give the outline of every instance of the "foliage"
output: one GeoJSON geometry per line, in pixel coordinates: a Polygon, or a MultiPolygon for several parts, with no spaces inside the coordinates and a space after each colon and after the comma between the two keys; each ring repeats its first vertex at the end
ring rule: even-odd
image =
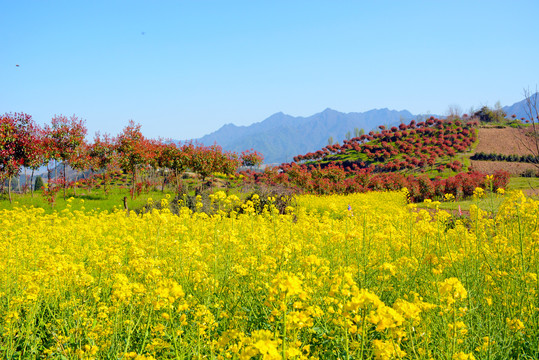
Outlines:
{"type": "Polygon", "coordinates": [[[43,139],[44,145],[49,153],[47,158],[57,160],[63,162],[63,177],[62,181],[64,192],[64,200],[66,197],[67,191],[67,187],[69,183],[66,173],[68,164],[73,168],[86,169],[88,161],[86,154],[85,141],[85,136],[87,132],[85,125],[85,121],[74,115],[69,118],[62,115],[57,115],[52,118],[50,126],[46,125],[43,131],[43,139]]]}
{"type": "Polygon", "coordinates": [[[263,162],[264,159],[263,155],[252,149],[248,150],[246,150],[242,152],[240,156],[241,164],[243,166],[249,167],[253,167],[260,166],[263,162]]]}
{"type": "Polygon", "coordinates": [[[494,110],[486,106],[483,106],[480,110],[474,113],[473,116],[479,119],[483,123],[505,123],[507,114],[501,109],[501,106],[497,106],[494,110]]]}
{"type": "Polygon", "coordinates": [[[516,162],[522,162],[526,163],[539,164],[539,158],[531,154],[525,155],[509,155],[490,153],[478,152],[480,153],[476,153],[469,158],[472,160],[499,161],[516,162]]]}
{"type": "MultiPolygon", "coordinates": [[[[358,169],[350,177],[350,170],[348,173],[340,167],[331,164],[325,168],[311,168],[310,171],[304,167],[293,164],[285,168],[285,172],[279,173],[268,170],[263,173],[243,172],[244,176],[256,184],[282,185],[298,189],[302,191],[321,195],[334,194],[347,194],[371,191],[408,189],[412,201],[420,202],[426,199],[440,198],[449,193],[459,200],[473,195],[474,189],[478,187],[485,188],[487,174],[476,172],[461,173],[445,179],[439,178],[430,179],[425,175],[406,175],[394,172],[384,173],[374,173],[366,169],[358,169]]],[[[493,192],[500,188],[504,188],[508,185],[510,173],[501,170],[494,173],[495,185],[493,192]]]]}
{"type": "Polygon", "coordinates": [[[539,357],[539,331],[537,303],[537,248],[539,203],[518,193],[508,195],[496,216],[472,206],[467,223],[452,219],[448,212],[419,210],[407,203],[406,192],[375,192],[342,196],[297,195],[297,205],[282,214],[270,207],[259,214],[245,201],[245,213],[224,217],[219,206],[232,206],[235,197],[222,192],[213,194],[213,216],[180,206],[178,216],[167,210],[168,198],[161,201],[164,206],[138,215],[124,211],[104,212],[69,210],[47,214],[35,207],[3,210],[0,215],[0,273],[5,274],[0,286],[0,353],[3,358],[109,358],[255,358],[278,359],[397,358],[498,359],[539,357]]]}
{"type": "Polygon", "coordinates": [[[38,142],[35,136],[37,131],[34,123],[30,115],[22,113],[17,113],[13,114],[5,114],[0,117],[0,182],[4,182],[8,178],[8,189],[10,202],[12,201],[11,192],[11,181],[13,177],[18,175],[22,166],[25,165],[29,166],[34,165],[34,158],[33,154],[38,148],[38,142]]]}
{"type": "Polygon", "coordinates": [[[34,186],[34,190],[38,191],[42,189],[44,187],[43,178],[42,180],[41,176],[37,176],[35,180],[34,186]]]}
{"type": "MultiPolygon", "coordinates": [[[[462,164],[453,159],[456,154],[467,151],[476,140],[476,133],[473,128],[478,124],[472,121],[466,122],[462,120],[440,120],[432,117],[422,122],[411,121],[408,125],[404,124],[388,129],[384,126],[380,126],[380,132],[366,134],[343,141],[343,145],[329,145],[315,152],[294,157],[294,161],[302,166],[326,166],[330,164],[341,167],[352,172],[359,168],[379,172],[409,171],[413,170],[423,172],[434,167],[438,162],[439,172],[449,167],[453,172],[462,170],[462,164]],[[447,157],[454,161],[446,161],[447,157]]],[[[292,164],[285,164],[282,169],[286,171],[286,167],[292,164]]]]}

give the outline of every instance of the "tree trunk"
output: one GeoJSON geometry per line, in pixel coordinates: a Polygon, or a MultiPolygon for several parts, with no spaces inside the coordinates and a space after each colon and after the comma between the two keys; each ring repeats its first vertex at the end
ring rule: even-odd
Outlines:
{"type": "Polygon", "coordinates": [[[33,183],[34,173],[35,169],[32,169],[31,176],[30,184],[31,190],[31,195],[33,198],[34,194],[34,181],[33,183]]]}
{"type": "Polygon", "coordinates": [[[131,197],[132,201],[134,199],[135,191],[136,172],[135,168],[133,171],[132,178],[132,192],[131,197]]]}
{"type": "Polygon", "coordinates": [[[176,186],[176,191],[179,196],[180,193],[180,178],[179,174],[177,170],[175,170],[176,186]]]}
{"type": "Polygon", "coordinates": [[[105,171],[103,175],[104,189],[104,193],[106,197],[107,195],[107,172],[105,171]]]}
{"type": "Polygon", "coordinates": [[[66,169],[66,162],[64,161],[63,175],[64,185],[64,201],[66,200],[67,190],[67,186],[66,169]]]}
{"type": "Polygon", "coordinates": [[[48,186],[50,186],[51,178],[51,171],[49,167],[50,163],[50,159],[47,163],[47,182],[48,186]]]}
{"type": "Polygon", "coordinates": [[[163,179],[161,191],[163,194],[164,192],[166,177],[165,173],[163,171],[163,179]]]}
{"type": "Polygon", "coordinates": [[[27,169],[25,166],[24,170],[25,184],[23,188],[24,192],[24,194],[26,194],[28,189],[28,182],[27,169]]]}
{"type": "Polygon", "coordinates": [[[10,175],[8,182],[8,195],[10,203],[10,204],[12,203],[11,186],[12,181],[12,177],[10,175]]]}

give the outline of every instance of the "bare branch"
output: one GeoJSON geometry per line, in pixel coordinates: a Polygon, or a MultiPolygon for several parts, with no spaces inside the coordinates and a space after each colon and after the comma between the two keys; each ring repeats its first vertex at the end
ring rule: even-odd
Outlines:
{"type": "Polygon", "coordinates": [[[536,91],[532,95],[529,89],[524,89],[524,94],[526,101],[526,105],[525,109],[527,117],[531,124],[532,132],[531,136],[533,140],[534,146],[533,153],[535,157],[539,157],[539,135],[537,127],[538,127],[537,121],[539,120],[539,109],[537,99],[538,95],[537,88],[536,86],[536,91]]]}

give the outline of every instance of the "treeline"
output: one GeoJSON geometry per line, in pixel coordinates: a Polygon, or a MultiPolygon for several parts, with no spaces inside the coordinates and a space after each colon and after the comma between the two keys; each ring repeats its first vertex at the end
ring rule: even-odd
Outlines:
{"type": "Polygon", "coordinates": [[[497,171],[491,176],[478,172],[459,173],[454,176],[446,178],[437,177],[429,178],[426,174],[416,175],[407,175],[395,172],[379,173],[373,173],[371,169],[361,169],[357,168],[353,171],[346,171],[337,165],[330,165],[324,168],[319,167],[308,170],[293,163],[286,172],[268,168],[262,173],[244,173],[247,181],[274,186],[278,185],[292,188],[300,192],[312,193],[321,195],[332,194],[347,194],[372,191],[393,191],[407,188],[410,196],[410,200],[414,202],[420,202],[426,199],[443,199],[446,194],[450,194],[459,200],[472,196],[476,188],[494,191],[507,188],[510,177],[510,173],[501,170],[497,171]]]}
{"type": "Polygon", "coordinates": [[[168,179],[175,183],[177,191],[181,191],[180,179],[183,172],[189,170],[200,175],[203,181],[213,173],[234,174],[241,165],[250,167],[262,164],[263,156],[255,151],[249,150],[239,154],[222,150],[218,145],[205,146],[197,143],[178,144],[147,138],[141,133],[141,126],[131,121],[118,136],[96,134],[92,143],[86,141],[87,128],[84,121],[74,115],[69,118],[61,115],[53,117],[50,123],[42,127],[38,126],[29,114],[22,113],[0,115],[0,192],[4,192],[4,183],[7,183],[9,200],[12,201],[11,190],[12,179],[18,176],[23,168],[31,169],[32,174],[42,166],[48,166],[47,192],[63,188],[65,197],[68,188],[75,185],[67,176],[66,171],[68,167],[79,172],[90,171],[102,174],[104,187],[106,193],[108,176],[119,169],[131,177],[131,196],[134,196],[139,174],[144,171],[161,176],[164,182],[168,179]],[[52,165],[58,162],[63,164],[63,175],[51,179],[52,165]]]}
{"type": "Polygon", "coordinates": [[[517,162],[530,163],[535,164],[539,164],[539,157],[530,154],[526,155],[507,155],[501,154],[480,152],[475,154],[470,157],[471,160],[496,161],[517,162]]]}

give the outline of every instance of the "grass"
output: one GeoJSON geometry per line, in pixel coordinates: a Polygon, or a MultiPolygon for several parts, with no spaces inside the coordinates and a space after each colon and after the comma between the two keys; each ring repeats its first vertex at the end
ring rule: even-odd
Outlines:
{"type": "MultiPolygon", "coordinates": [[[[68,195],[65,201],[61,192],[58,193],[54,207],[49,204],[43,196],[42,191],[36,191],[33,197],[29,194],[12,194],[13,200],[12,204],[8,202],[7,194],[0,194],[0,210],[6,209],[10,210],[19,207],[37,207],[45,209],[45,213],[59,212],[68,208],[72,210],[101,211],[112,211],[116,209],[123,209],[123,198],[127,196],[127,202],[128,208],[132,210],[140,209],[147,204],[149,198],[158,201],[166,197],[167,194],[174,198],[175,194],[169,190],[164,192],[158,191],[151,191],[147,193],[143,193],[132,200],[127,189],[118,187],[112,187],[108,195],[105,195],[102,189],[95,189],[90,192],[82,189],[78,189],[78,193],[75,197],[72,190],[68,191],[68,195]]],[[[495,213],[504,200],[504,196],[488,195],[484,198],[480,199],[470,199],[452,202],[442,202],[438,208],[456,213],[459,208],[463,211],[469,211],[471,204],[476,204],[482,209],[495,213]]],[[[534,178],[512,177],[509,183],[508,190],[520,190],[524,191],[532,189],[539,189],[539,178],[534,178]]],[[[426,208],[430,205],[419,203],[418,208],[426,208]]]]}
{"type": "MultiPolygon", "coordinates": [[[[68,195],[64,201],[62,192],[58,193],[54,207],[51,206],[44,197],[42,191],[36,191],[33,197],[29,194],[12,194],[13,204],[8,201],[7,194],[0,195],[0,210],[6,209],[11,210],[17,207],[37,207],[42,208],[48,213],[59,212],[68,208],[72,210],[80,210],[111,211],[124,208],[123,198],[127,196],[127,202],[128,208],[132,210],[141,208],[147,203],[148,199],[159,200],[165,197],[168,192],[152,191],[148,193],[142,193],[132,200],[126,189],[112,188],[107,196],[102,190],[92,190],[92,193],[79,189],[76,197],[72,191],[68,191],[68,195]]],[[[173,194],[169,192],[173,197],[173,194]]]]}
{"type": "Polygon", "coordinates": [[[512,190],[521,190],[538,189],[539,187],[539,178],[535,177],[534,178],[518,177],[512,177],[509,184],[509,189],[512,190]]]}
{"type": "MultiPolygon", "coordinates": [[[[495,214],[505,199],[505,197],[494,194],[488,194],[480,199],[469,199],[457,201],[440,203],[439,208],[447,211],[456,215],[459,210],[464,211],[469,211],[471,205],[475,204],[481,209],[495,214]]],[[[537,189],[539,188],[539,178],[511,177],[508,187],[508,191],[523,191],[537,189]]],[[[418,208],[427,208],[432,207],[432,205],[424,203],[419,203],[418,208]]]]}

